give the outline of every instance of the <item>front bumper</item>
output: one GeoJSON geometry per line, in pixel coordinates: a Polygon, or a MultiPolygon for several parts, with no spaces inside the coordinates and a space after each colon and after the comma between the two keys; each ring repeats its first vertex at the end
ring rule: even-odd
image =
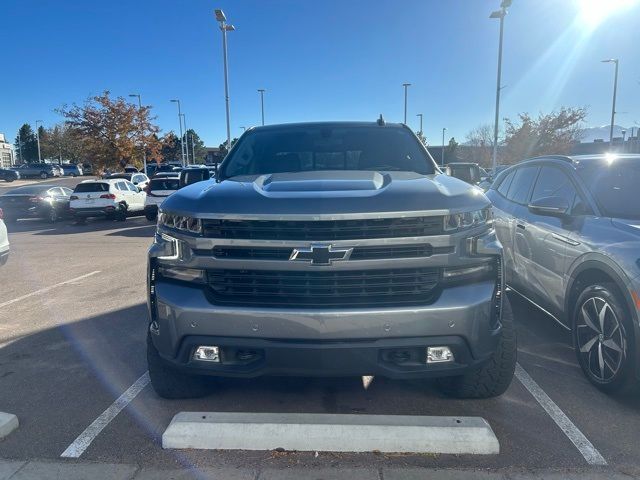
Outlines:
{"type": "Polygon", "coordinates": [[[4,265],[8,261],[9,255],[9,250],[8,248],[4,251],[0,251],[0,266],[4,265]]]}
{"type": "Polygon", "coordinates": [[[400,308],[326,310],[304,310],[225,307],[212,305],[205,295],[205,288],[158,279],[153,285],[154,291],[151,304],[152,316],[157,325],[150,337],[166,363],[187,373],[247,377],[266,375],[342,376],[347,375],[376,375],[394,378],[416,378],[458,375],[485,362],[495,351],[501,332],[499,328],[492,330],[492,304],[495,282],[487,281],[447,288],[428,306],[400,308]],[[437,364],[426,364],[423,357],[427,346],[450,346],[456,362],[437,364]],[[193,350],[200,345],[216,345],[222,347],[222,363],[193,361],[193,350]],[[409,361],[395,362],[389,355],[395,351],[409,351],[409,361]],[[257,352],[250,362],[238,361],[238,351],[257,352]]]}

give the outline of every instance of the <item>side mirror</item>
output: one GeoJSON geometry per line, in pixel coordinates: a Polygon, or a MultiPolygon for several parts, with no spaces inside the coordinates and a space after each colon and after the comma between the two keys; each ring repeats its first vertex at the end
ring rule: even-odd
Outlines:
{"type": "Polygon", "coordinates": [[[565,198],[556,196],[550,196],[537,199],[529,204],[528,207],[529,211],[535,214],[546,216],[561,217],[567,216],[569,211],[570,206],[565,198]]]}

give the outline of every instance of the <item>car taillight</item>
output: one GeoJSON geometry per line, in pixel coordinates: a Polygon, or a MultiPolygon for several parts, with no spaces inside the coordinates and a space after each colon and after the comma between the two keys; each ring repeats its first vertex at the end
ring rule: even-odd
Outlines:
{"type": "Polygon", "coordinates": [[[30,197],[29,199],[30,201],[35,203],[40,201],[43,200],[43,197],[39,197],[37,196],[35,197],[30,197]]]}
{"type": "Polygon", "coordinates": [[[114,200],[116,199],[116,195],[112,193],[108,193],[110,194],[106,194],[100,195],[100,197],[98,198],[105,199],[109,199],[114,200]]]}
{"type": "Polygon", "coordinates": [[[79,197],[75,195],[71,195],[70,198],[70,200],[78,200],[79,198],[79,197]]]}

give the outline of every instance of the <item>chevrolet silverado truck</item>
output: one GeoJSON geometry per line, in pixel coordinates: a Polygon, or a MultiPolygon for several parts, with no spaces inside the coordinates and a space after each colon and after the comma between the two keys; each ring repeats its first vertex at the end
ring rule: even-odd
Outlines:
{"type": "Polygon", "coordinates": [[[194,183],[169,196],[160,207],[154,242],[149,251],[147,359],[152,386],[162,398],[182,398],[206,395],[216,385],[206,376],[255,377],[263,375],[292,376],[381,376],[399,379],[435,378],[445,393],[458,398],[486,398],[502,394],[512,381],[516,360],[516,341],[510,305],[503,291],[502,248],[493,230],[490,203],[479,189],[441,172],[422,143],[406,125],[385,123],[382,117],[376,122],[343,122],[278,125],[253,128],[244,133],[221,164],[217,179],[194,183]]]}

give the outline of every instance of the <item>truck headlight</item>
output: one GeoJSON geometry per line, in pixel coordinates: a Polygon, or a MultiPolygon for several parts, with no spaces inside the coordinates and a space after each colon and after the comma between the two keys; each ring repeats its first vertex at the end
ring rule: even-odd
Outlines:
{"type": "Polygon", "coordinates": [[[202,234],[202,221],[197,218],[187,216],[170,214],[171,213],[160,212],[158,216],[158,226],[161,226],[191,233],[198,234],[202,234]]]}
{"type": "Polygon", "coordinates": [[[492,214],[491,207],[481,209],[472,211],[447,215],[444,218],[444,231],[449,232],[466,229],[489,223],[492,218],[492,214]]]}

